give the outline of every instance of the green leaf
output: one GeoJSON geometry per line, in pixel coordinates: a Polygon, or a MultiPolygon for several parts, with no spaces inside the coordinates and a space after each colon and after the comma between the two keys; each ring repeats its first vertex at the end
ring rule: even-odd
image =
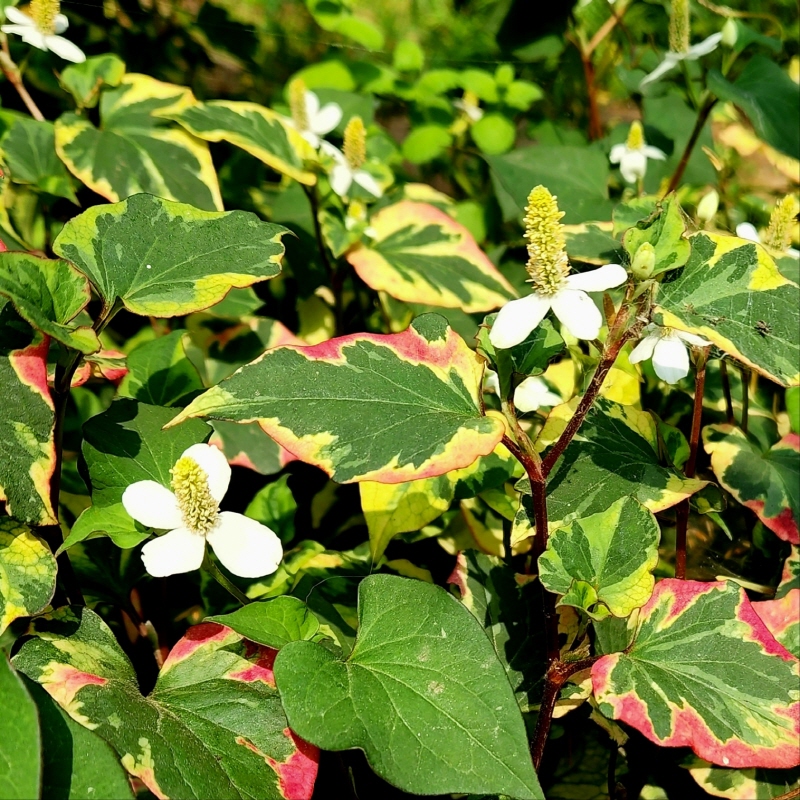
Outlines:
{"type": "Polygon", "coordinates": [[[263,487],[248,505],[245,511],[245,515],[260,522],[273,530],[283,542],[289,542],[294,538],[295,530],[294,516],[297,510],[297,504],[288,485],[288,475],[283,475],[278,480],[263,487]]]}
{"type": "Polygon", "coordinates": [[[196,369],[186,357],[184,346],[185,331],[178,330],[141,345],[132,350],[127,359],[128,371],[119,388],[119,395],[127,396],[152,405],[167,406],[179,405],[182,398],[199,391],[204,388],[196,369]]]}
{"type": "Polygon", "coordinates": [[[623,256],[621,243],[612,234],[612,223],[602,223],[590,223],[565,226],[564,232],[566,241],[567,252],[571,260],[600,266],[611,263],[620,263],[623,256]]]}
{"type": "Polygon", "coordinates": [[[258,423],[245,424],[215,420],[210,423],[214,432],[209,442],[222,450],[231,465],[244,467],[264,475],[271,475],[281,471],[286,464],[296,459],[293,455],[281,447],[261,429],[258,423]]]}
{"type": "Polygon", "coordinates": [[[692,757],[688,764],[683,762],[681,766],[686,767],[699,786],[711,796],[729,798],[733,800],[774,800],[800,788],[800,769],[786,770],[777,770],[757,768],[739,770],[716,766],[702,759],[692,757]]]}
{"type": "Polygon", "coordinates": [[[247,639],[274,649],[279,649],[293,641],[313,640],[319,631],[319,624],[315,616],[303,602],[295,597],[283,596],[268,601],[251,603],[229,614],[208,617],[206,621],[217,622],[230,628],[247,639]]]}
{"type": "Polygon", "coordinates": [[[162,112],[158,115],[176,121],[195,137],[212,142],[226,141],[246,151],[273,169],[305,185],[313,185],[316,181],[316,175],[304,168],[304,161],[316,161],[316,152],[282,116],[271,110],[255,103],[217,100],[204,103],[195,102],[162,112]]]}
{"type": "Polygon", "coordinates": [[[38,525],[57,524],[56,516],[49,499],[50,483],[55,467],[55,447],[53,438],[54,418],[53,404],[47,382],[48,339],[35,331],[17,314],[10,302],[0,296],[0,384],[3,388],[3,412],[0,416],[0,498],[5,499],[6,513],[26,522],[38,525]]]}
{"type": "Polygon", "coordinates": [[[654,320],[661,325],[695,333],[713,342],[717,347],[771,379],[785,386],[800,384],[800,341],[796,335],[800,324],[800,307],[797,302],[798,286],[781,275],[772,259],[764,248],[752,242],[731,236],[702,232],[691,237],[692,252],[686,265],[674,281],[660,284],[654,320]]]}
{"type": "Polygon", "coordinates": [[[469,793],[502,793],[517,798],[544,798],[531,765],[523,721],[502,666],[476,619],[454,598],[434,585],[386,575],[371,575],[359,585],[359,632],[355,647],[345,662],[317,643],[301,642],[286,644],[275,661],[276,680],[291,728],[327,750],[363,749],[374,771],[402,790],[418,794],[469,793]]]}
{"type": "Polygon", "coordinates": [[[473,92],[480,99],[485,102],[492,103],[498,102],[498,95],[496,82],[494,77],[487,71],[480,69],[466,69],[461,72],[461,85],[464,90],[473,92]]]}
{"type": "Polygon", "coordinates": [[[639,612],[633,644],[625,652],[603,656],[592,668],[593,691],[602,714],[628,723],[661,746],[690,746],[698,756],[716,764],[739,768],[756,767],[786,768],[798,766],[798,661],[776,642],[754,611],[742,588],[732,583],[705,583],[667,578],[658,583],[648,604],[639,612]]]}
{"type": "Polygon", "coordinates": [[[2,701],[3,712],[0,717],[0,797],[10,800],[40,797],[40,765],[41,747],[39,723],[36,707],[20,679],[9,664],[5,653],[0,652],[0,697],[2,701]]]}
{"type": "Polygon", "coordinates": [[[93,505],[81,514],[61,549],[66,548],[97,533],[109,535],[120,547],[131,547],[148,537],[148,531],[130,517],[121,505],[122,494],[129,484],[142,480],[153,480],[167,487],[171,484],[170,470],[187,447],[206,440],[211,432],[209,426],[198,420],[165,432],[162,428],[174,414],[174,409],[146,405],[131,399],[122,398],[114,401],[106,411],[91,418],[84,425],[84,440],[82,449],[90,480],[93,505]]]}
{"type": "Polygon", "coordinates": [[[69,324],[87,305],[91,296],[88,282],[85,277],[66,261],[45,259],[26,253],[10,251],[0,253],[0,294],[10,299],[21,316],[35,328],[65,344],[84,353],[93,353],[101,348],[100,342],[92,327],[69,324]]]}
{"type": "Polygon", "coordinates": [[[609,219],[613,205],[608,198],[607,188],[609,165],[606,156],[598,150],[575,146],[531,146],[517,149],[504,155],[485,157],[490,166],[493,185],[505,220],[521,220],[524,215],[528,196],[532,188],[540,184],[545,185],[558,199],[559,207],[565,214],[563,222],[576,223],[592,219],[609,219]]]}
{"type": "Polygon", "coordinates": [[[415,127],[404,140],[402,144],[402,156],[415,165],[427,163],[443,155],[453,142],[453,138],[447,128],[437,124],[431,123],[415,127]]]}
{"type": "Polygon", "coordinates": [[[800,435],[800,387],[793,387],[786,390],[785,399],[786,408],[789,418],[792,432],[800,435]]]}
{"type": "Polygon", "coordinates": [[[761,521],[780,538],[793,544],[800,544],[800,436],[791,432],[765,453],[761,452],[740,429],[730,425],[712,425],[703,429],[704,448],[711,457],[711,465],[718,482],[741,503],[756,513],[761,521]]]}
{"type": "Polygon", "coordinates": [[[206,308],[221,300],[232,287],[244,287],[279,274],[284,248],[280,240],[287,229],[263,221],[250,212],[209,212],[149,195],[135,195],[120,203],[94,206],[68,222],[52,245],[56,253],[70,260],[89,277],[101,298],[109,306],[119,298],[132,313],[161,317],[177,316],[206,308]]]}
{"type": "Polygon", "coordinates": [[[0,518],[0,635],[16,618],[32,616],[40,612],[49,604],[55,589],[57,568],[55,559],[46,543],[34,534],[28,526],[11,518],[0,518]]]}
{"type": "Polygon", "coordinates": [[[708,77],[708,88],[721,99],[735,104],[745,112],[759,137],[773,147],[796,159],[800,148],[800,131],[795,123],[800,113],[800,100],[796,84],[783,69],[770,59],[762,55],[756,55],[748,61],[743,71],[733,83],[727,80],[716,70],[710,70],[708,77]]]}
{"type": "Polygon", "coordinates": [[[89,57],[83,62],[78,64],[71,64],[63,70],[58,78],[63,88],[70,92],[79,108],[92,108],[97,105],[100,90],[105,87],[117,87],[125,74],[125,63],[116,55],[110,53],[97,56],[89,57]]]}
{"type": "Polygon", "coordinates": [[[55,131],[53,123],[20,116],[15,118],[11,125],[0,140],[0,148],[9,168],[11,179],[16,183],[32,185],[43,192],[68,199],[77,205],[78,201],[75,195],[71,176],[58,156],[55,147],[55,131]]]}
{"type": "Polygon", "coordinates": [[[401,301],[464,309],[466,313],[488,311],[501,306],[515,295],[514,290],[479,247],[468,230],[442,211],[429,204],[404,201],[383,209],[371,219],[371,226],[375,231],[373,239],[368,245],[358,245],[347,253],[347,259],[364,282],[377,291],[384,291],[401,301]]]}
{"type": "Polygon", "coordinates": [[[512,120],[498,112],[493,112],[484,115],[470,127],[470,134],[480,150],[486,155],[498,155],[506,152],[513,147],[516,137],[516,129],[512,120]]]}
{"type": "Polygon", "coordinates": [[[606,511],[575,520],[563,527],[551,531],[546,550],[538,560],[540,581],[549,591],[566,595],[580,584],[588,585],[593,591],[594,603],[589,606],[572,603],[562,597],[561,604],[578,606],[593,618],[603,618],[610,613],[618,617],[627,617],[635,609],[645,604],[652,594],[654,579],[651,573],[658,563],[659,526],[653,514],[631,496],[616,500],[606,511]]]}
{"type": "Polygon", "coordinates": [[[240,422],[257,421],[274,440],[301,459],[321,467],[339,483],[367,480],[394,483],[437,475],[471,464],[478,456],[490,453],[503,436],[504,426],[498,419],[482,416],[479,403],[482,368],[478,358],[438,315],[430,314],[417,318],[408,330],[394,335],[356,334],[337,338],[312,347],[280,347],[267,351],[263,357],[198,397],[169,424],[173,425],[196,416],[240,422]]]}
{"type": "Polygon", "coordinates": [[[674,195],[670,195],[661,202],[651,216],[627,231],[623,239],[624,245],[632,261],[641,245],[646,242],[651,244],[655,251],[655,265],[651,277],[682,266],[688,261],[691,251],[691,244],[684,236],[686,229],[686,219],[674,195]]]}
{"type": "Polygon", "coordinates": [[[114,203],[143,191],[174,201],[188,202],[207,210],[223,208],[217,177],[207,144],[180,129],[168,125],[158,114],[167,109],[174,111],[194,101],[188,88],[158,81],[148,76],[130,73],[124,76],[118,86],[102,92],[99,105],[101,127],[97,128],[84,116],[66,112],[55,122],[55,142],[58,155],[70,171],[92,190],[114,203]]]}
{"type": "Polygon", "coordinates": [[[460,600],[479,622],[492,643],[498,658],[504,667],[521,709],[525,712],[533,710],[540,702],[546,669],[545,635],[542,622],[543,618],[542,591],[532,582],[520,585],[513,571],[499,559],[473,550],[458,553],[455,568],[447,581],[458,589],[460,600]]]}
{"type": "Polygon", "coordinates": [[[104,739],[113,748],[126,770],[158,797],[263,798],[267,800],[290,797],[307,800],[312,796],[319,752],[296,737],[288,728],[272,676],[273,650],[251,644],[230,629],[211,622],[192,627],[170,652],[151,694],[143,698],[132,666],[101,618],[86,608],[73,612],[65,608],[42,620],[34,632],[40,634],[25,643],[13,660],[16,667],[44,687],[74,720],[104,739]]]}
{"type": "Polygon", "coordinates": [[[42,796],[51,800],[84,800],[88,798],[101,798],[105,800],[133,800],[134,795],[125,772],[112,748],[101,738],[69,717],[61,708],[39,685],[28,680],[26,687],[36,704],[41,723],[42,739],[42,796]]]}
{"type": "Polygon", "coordinates": [[[511,107],[521,111],[527,111],[534,102],[544,97],[544,92],[538,85],[522,80],[515,80],[506,88],[503,98],[504,102],[511,107]]]}
{"type": "Polygon", "coordinates": [[[397,43],[393,52],[393,66],[396,70],[409,72],[421,70],[424,64],[424,52],[418,43],[410,39],[402,39],[397,43]]]}

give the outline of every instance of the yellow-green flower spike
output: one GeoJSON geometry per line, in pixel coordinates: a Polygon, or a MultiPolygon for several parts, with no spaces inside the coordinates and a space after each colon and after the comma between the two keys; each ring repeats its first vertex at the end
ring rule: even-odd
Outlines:
{"type": "Polygon", "coordinates": [[[784,251],[791,246],[793,226],[800,211],[800,203],[794,195],[787,195],[777,204],[771,215],[768,227],[764,235],[764,245],[779,251],[784,251]]]}
{"type": "Polygon", "coordinates": [[[195,533],[206,534],[213,528],[218,516],[218,503],[212,496],[209,489],[207,474],[194,459],[186,456],[180,458],[171,470],[172,480],[171,484],[182,514],[184,523],[187,528],[195,533]]]}
{"type": "Polygon", "coordinates": [[[669,27],[669,47],[671,52],[678,53],[687,53],[690,47],[690,13],[689,0],[672,0],[669,27]]]}
{"type": "Polygon", "coordinates": [[[643,131],[643,127],[640,121],[636,120],[632,122],[627,138],[626,147],[630,150],[639,150],[643,148],[645,144],[645,141],[643,131]]]}
{"type": "Polygon", "coordinates": [[[307,89],[303,80],[299,78],[295,78],[289,85],[288,89],[290,110],[292,119],[298,130],[305,131],[309,129],[309,122],[305,100],[305,96],[307,89]]]}
{"type": "Polygon", "coordinates": [[[524,236],[527,240],[528,260],[526,267],[536,292],[545,295],[555,294],[562,286],[569,269],[563,226],[560,221],[565,214],[558,209],[557,200],[544,186],[538,185],[529,194],[524,221],[525,227],[524,236]]]}
{"type": "Polygon", "coordinates": [[[46,35],[53,35],[55,32],[55,22],[60,10],[60,4],[59,0],[31,0],[29,7],[29,13],[35,24],[38,31],[46,35]]]}
{"type": "Polygon", "coordinates": [[[366,130],[362,119],[358,116],[354,116],[348,123],[344,132],[344,154],[348,163],[353,170],[359,169],[364,163],[366,159],[366,130]]]}

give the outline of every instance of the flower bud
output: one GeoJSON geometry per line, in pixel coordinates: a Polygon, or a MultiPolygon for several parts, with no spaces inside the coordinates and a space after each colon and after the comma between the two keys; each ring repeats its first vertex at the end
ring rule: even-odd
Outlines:
{"type": "Polygon", "coordinates": [[[738,38],[738,29],[737,24],[734,19],[729,18],[722,27],[722,44],[730,48],[734,47],[738,38]]]}
{"type": "Polygon", "coordinates": [[[717,212],[719,205],[719,194],[714,190],[710,190],[700,201],[697,206],[697,218],[706,224],[713,219],[717,212]]]}
{"type": "Polygon", "coordinates": [[[655,267],[656,259],[655,250],[652,244],[645,242],[638,247],[631,266],[631,272],[638,280],[645,280],[651,276],[655,267]]]}

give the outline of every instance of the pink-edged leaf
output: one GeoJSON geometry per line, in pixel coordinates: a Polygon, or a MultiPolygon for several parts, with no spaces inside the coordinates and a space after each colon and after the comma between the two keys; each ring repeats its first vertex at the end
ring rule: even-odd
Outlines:
{"type": "Polygon", "coordinates": [[[775,638],[790,652],[800,659],[800,549],[793,546],[791,554],[785,563],[781,581],[777,589],[774,599],[752,603],[754,609],[775,638]]]}
{"type": "Polygon", "coordinates": [[[320,752],[289,729],[275,685],[272,667],[277,651],[252,643],[221,624],[205,623],[192,627],[171,651],[149,696],[142,697],[133,668],[102,619],[88,609],[62,609],[35,622],[35,637],[25,643],[13,661],[17,669],[42,685],[72,718],[105,739],[116,752],[128,773],[138,778],[157,798],[208,797],[236,800],[311,800],[320,752]]]}
{"type": "Polygon", "coordinates": [[[731,583],[707,583],[666,579],[657,584],[652,597],[639,613],[632,645],[623,652],[602,657],[592,668],[593,692],[603,715],[628,723],[656,743],[665,746],[690,746],[699,757],[723,766],[787,768],[800,765],[800,672],[797,659],[775,640],[757,614],[741,588],[731,583]]]}
{"type": "Polygon", "coordinates": [[[514,290],[477,244],[467,229],[435,206],[424,203],[404,201],[382,209],[370,220],[374,238],[367,244],[360,244],[347,254],[347,258],[363,281],[374,289],[384,291],[401,301],[457,308],[469,313],[490,311],[499,307],[515,296],[514,290]]]}

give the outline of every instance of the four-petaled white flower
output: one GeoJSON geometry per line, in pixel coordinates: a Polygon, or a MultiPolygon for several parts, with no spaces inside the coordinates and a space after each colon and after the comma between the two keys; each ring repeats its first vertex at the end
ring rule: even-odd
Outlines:
{"type": "Polygon", "coordinates": [[[541,377],[531,376],[522,381],[514,391],[514,404],[517,410],[525,413],[535,411],[541,407],[558,405],[562,403],[562,398],[557,394],[551,391],[547,384],[541,377]]]}
{"type": "Polygon", "coordinates": [[[223,453],[213,445],[196,444],[184,451],[172,470],[172,490],[153,480],[140,481],[127,486],[122,497],[123,506],[130,516],[145,526],[170,530],[166,534],[151,540],[142,549],[142,559],[148,572],[156,578],[198,569],[204,558],[206,541],[210,544],[222,564],[235,575],[248,578],[260,577],[275,572],[282,558],[283,552],[280,540],[271,529],[239,513],[219,510],[219,503],[226,493],[231,477],[231,469],[223,453]]]}
{"type": "Polygon", "coordinates": [[[687,346],[709,347],[712,343],[694,334],[674,329],[666,328],[650,323],[643,331],[643,336],[630,355],[629,362],[635,364],[651,357],[656,376],[668,383],[674,384],[688,374],[690,364],[687,346]]]}
{"type": "Polygon", "coordinates": [[[320,149],[334,160],[334,165],[330,173],[330,179],[331,187],[335,193],[341,197],[347,196],[353,182],[357,184],[376,197],[382,196],[382,190],[374,177],[364,169],[353,167],[343,153],[333,145],[323,140],[320,149]]]}
{"type": "Polygon", "coordinates": [[[512,347],[522,342],[540,323],[550,309],[571,335],[579,339],[592,340],[597,338],[603,323],[602,314],[586,292],[604,291],[622,284],[627,280],[627,271],[619,264],[610,264],[583,273],[568,275],[562,279],[560,287],[552,294],[539,293],[535,290],[528,296],[508,302],[499,312],[490,333],[490,340],[495,347],[503,349],[512,347]]]}
{"type": "Polygon", "coordinates": [[[623,178],[628,184],[644,178],[647,166],[647,159],[662,160],[666,158],[666,154],[658,148],[646,144],[640,122],[634,121],[631,126],[627,141],[613,146],[609,156],[611,163],[618,164],[623,178]]]}
{"type": "Polygon", "coordinates": [[[718,47],[723,37],[723,32],[719,32],[690,47],[684,52],[676,52],[670,51],[666,53],[664,59],[659,66],[645,77],[639,84],[640,89],[660,78],[682,61],[692,61],[710,53],[718,47]]]}
{"type": "Polygon", "coordinates": [[[313,91],[305,90],[302,95],[302,100],[305,112],[302,128],[297,126],[296,122],[293,123],[305,140],[317,150],[320,146],[322,137],[334,130],[341,120],[343,112],[340,106],[333,102],[326,103],[324,106],[320,106],[319,98],[313,91]]]}
{"type": "MultiPolygon", "coordinates": [[[[736,235],[740,238],[757,243],[761,244],[762,240],[761,236],[753,224],[748,222],[737,224],[736,231],[736,235]]],[[[800,258],[800,250],[789,246],[785,251],[786,255],[796,258],[800,258]]]]}
{"type": "Polygon", "coordinates": [[[52,30],[41,30],[33,18],[13,6],[6,6],[4,12],[7,20],[11,23],[0,26],[0,31],[7,34],[19,35],[26,43],[44,51],[51,51],[62,58],[71,62],[78,63],[85,61],[86,57],[79,47],[60,35],[68,28],[68,20],[63,14],[57,13],[53,20],[52,30]]]}

